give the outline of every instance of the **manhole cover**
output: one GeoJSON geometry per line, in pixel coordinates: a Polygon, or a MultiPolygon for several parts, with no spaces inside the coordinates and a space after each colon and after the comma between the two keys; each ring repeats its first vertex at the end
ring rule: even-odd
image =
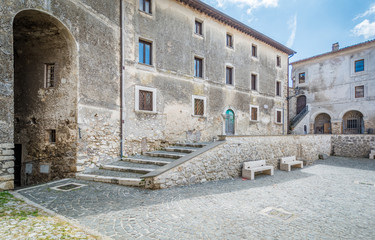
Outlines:
{"type": "Polygon", "coordinates": [[[274,218],[284,221],[292,221],[295,217],[296,216],[292,213],[285,211],[284,209],[272,207],[268,207],[260,212],[260,214],[274,218]]]}
{"type": "Polygon", "coordinates": [[[74,183],[73,183],[70,183],[66,184],[50,188],[58,191],[69,191],[74,190],[80,188],[87,185],[82,184],[74,183]]]}

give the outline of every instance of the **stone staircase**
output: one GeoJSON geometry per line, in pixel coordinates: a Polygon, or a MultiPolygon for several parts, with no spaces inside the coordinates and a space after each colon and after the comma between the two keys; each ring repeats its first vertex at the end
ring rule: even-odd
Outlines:
{"type": "Polygon", "coordinates": [[[144,186],[143,176],[175,161],[180,158],[188,155],[209,144],[210,143],[178,143],[168,147],[161,151],[157,151],[147,152],[143,155],[136,155],[124,158],[122,160],[103,165],[98,169],[93,170],[89,172],[80,173],[76,175],[76,179],[84,180],[102,182],[130,186],[135,186],[140,187],[144,186]]]}

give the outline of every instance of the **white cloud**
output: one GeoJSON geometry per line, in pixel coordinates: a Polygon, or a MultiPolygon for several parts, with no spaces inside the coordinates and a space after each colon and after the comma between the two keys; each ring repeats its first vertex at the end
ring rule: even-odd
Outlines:
{"type": "Polygon", "coordinates": [[[375,14],[375,4],[373,4],[368,10],[363,13],[356,16],[353,20],[358,20],[356,19],[363,18],[369,16],[373,14],[375,14]]]}
{"type": "Polygon", "coordinates": [[[248,14],[251,14],[252,11],[257,8],[263,7],[267,8],[270,7],[277,7],[278,5],[279,0],[216,0],[218,7],[224,7],[228,5],[229,4],[235,4],[240,7],[243,8],[248,8],[247,11],[248,14]]]}
{"type": "Polygon", "coordinates": [[[291,48],[293,46],[296,34],[297,28],[297,14],[295,14],[288,22],[288,28],[291,29],[291,33],[288,40],[286,46],[287,44],[287,47],[291,48]]]}
{"type": "Polygon", "coordinates": [[[366,19],[360,23],[354,27],[355,28],[351,31],[357,36],[362,36],[366,39],[368,39],[373,36],[375,36],[375,22],[371,22],[367,19],[366,19]]]}

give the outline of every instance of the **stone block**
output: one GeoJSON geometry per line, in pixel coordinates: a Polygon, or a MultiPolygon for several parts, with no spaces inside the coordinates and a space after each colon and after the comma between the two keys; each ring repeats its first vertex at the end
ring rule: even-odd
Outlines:
{"type": "Polygon", "coordinates": [[[12,174],[7,174],[9,175],[0,176],[0,182],[4,182],[12,180],[14,180],[14,175],[12,174]]]}
{"type": "Polygon", "coordinates": [[[13,190],[14,188],[14,182],[12,181],[8,181],[6,182],[1,182],[0,185],[0,191],[3,190],[13,190]]]}
{"type": "Polygon", "coordinates": [[[12,150],[3,150],[2,153],[2,155],[7,156],[13,156],[14,155],[14,151],[12,150]]]}
{"type": "Polygon", "coordinates": [[[0,156],[0,161],[13,160],[14,160],[14,156],[0,156]]]}
{"type": "Polygon", "coordinates": [[[14,166],[14,161],[8,161],[3,164],[3,169],[13,168],[14,166]]]}
{"type": "Polygon", "coordinates": [[[13,149],[14,148],[14,144],[7,143],[3,143],[1,144],[0,145],[0,149],[13,149]]]}

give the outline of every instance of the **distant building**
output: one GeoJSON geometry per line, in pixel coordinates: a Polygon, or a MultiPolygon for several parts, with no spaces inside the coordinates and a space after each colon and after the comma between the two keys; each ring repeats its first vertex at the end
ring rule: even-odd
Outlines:
{"type": "Polygon", "coordinates": [[[353,134],[374,133],[375,123],[375,40],[373,40],[340,49],[338,43],[333,44],[331,52],[319,55],[291,63],[292,67],[292,74],[293,86],[299,90],[299,94],[296,99],[291,99],[289,112],[291,121],[292,133],[297,134],[311,133],[312,134],[353,134]]]}

